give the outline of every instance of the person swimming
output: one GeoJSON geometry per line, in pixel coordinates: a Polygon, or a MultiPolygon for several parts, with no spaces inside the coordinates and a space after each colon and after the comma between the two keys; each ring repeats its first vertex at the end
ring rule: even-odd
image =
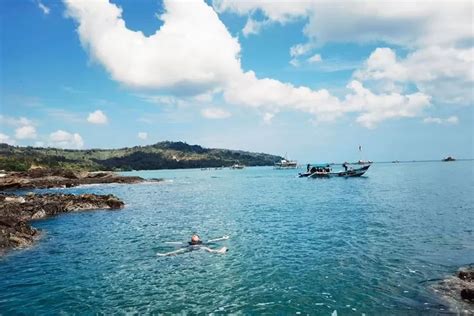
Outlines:
{"type": "Polygon", "coordinates": [[[202,240],[200,238],[197,234],[193,234],[195,235],[192,235],[191,240],[189,243],[188,241],[189,245],[197,245],[202,244],[202,240]]]}
{"type": "Polygon", "coordinates": [[[178,244],[186,246],[177,250],[166,253],[157,253],[157,256],[169,256],[176,255],[196,250],[203,250],[212,253],[216,253],[223,254],[228,251],[228,247],[223,247],[217,250],[207,247],[207,245],[220,241],[230,239],[227,235],[219,238],[213,239],[203,242],[201,238],[197,234],[193,234],[190,241],[186,243],[180,242],[166,242],[172,244],[178,244]]]}

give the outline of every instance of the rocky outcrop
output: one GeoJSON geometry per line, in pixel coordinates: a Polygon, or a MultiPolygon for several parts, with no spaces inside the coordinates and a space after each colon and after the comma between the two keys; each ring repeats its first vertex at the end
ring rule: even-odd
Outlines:
{"type": "Polygon", "coordinates": [[[29,221],[43,218],[69,212],[78,211],[102,209],[119,209],[125,206],[123,202],[113,195],[107,195],[85,194],[80,195],[66,194],[38,194],[30,193],[24,196],[4,194],[0,194],[0,254],[11,248],[15,248],[24,247],[32,244],[39,235],[39,231],[29,225],[29,221]]]}
{"type": "MultiPolygon", "coordinates": [[[[0,191],[10,189],[32,189],[55,188],[63,188],[74,187],[79,185],[90,184],[123,183],[131,184],[147,181],[141,177],[131,176],[122,176],[112,172],[75,172],[68,170],[36,169],[33,169],[26,172],[11,172],[7,173],[2,177],[0,177],[0,191]]],[[[150,181],[159,181],[159,179],[154,179],[150,181]]]]}
{"type": "Polygon", "coordinates": [[[441,295],[442,298],[449,302],[450,306],[458,313],[474,313],[474,266],[469,266],[459,269],[455,276],[451,276],[441,281],[433,286],[434,291],[441,295]]]}

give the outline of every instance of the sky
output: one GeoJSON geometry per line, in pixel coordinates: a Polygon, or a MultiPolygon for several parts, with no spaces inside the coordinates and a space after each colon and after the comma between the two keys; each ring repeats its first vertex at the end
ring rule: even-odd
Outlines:
{"type": "Polygon", "coordinates": [[[439,159],[449,155],[459,158],[474,158],[474,22],[472,1],[399,1],[340,0],[272,1],[191,0],[187,1],[128,0],[4,0],[0,2],[0,142],[14,145],[71,148],[114,148],[151,144],[165,140],[182,141],[207,147],[237,149],[276,154],[304,162],[356,160],[361,159],[377,161],[439,159]]]}

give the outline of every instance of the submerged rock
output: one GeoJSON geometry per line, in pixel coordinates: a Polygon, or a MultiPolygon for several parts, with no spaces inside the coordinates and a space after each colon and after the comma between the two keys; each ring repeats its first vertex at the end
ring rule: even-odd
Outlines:
{"type": "Polygon", "coordinates": [[[29,193],[24,196],[20,196],[4,194],[0,194],[0,254],[11,248],[18,248],[31,245],[39,235],[39,231],[29,225],[28,221],[35,220],[63,213],[78,211],[102,209],[118,209],[123,208],[124,203],[114,195],[107,195],[85,194],[80,195],[66,194],[39,194],[29,193]]]}
{"type": "Polygon", "coordinates": [[[58,188],[68,188],[86,184],[124,183],[130,184],[148,181],[161,181],[161,179],[146,180],[140,177],[134,176],[122,176],[113,172],[75,172],[68,170],[38,169],[33,169],[26,172],[11,172],[4,174],[6,175],[0,178],[0,191],[9,189],[58,188]]]}

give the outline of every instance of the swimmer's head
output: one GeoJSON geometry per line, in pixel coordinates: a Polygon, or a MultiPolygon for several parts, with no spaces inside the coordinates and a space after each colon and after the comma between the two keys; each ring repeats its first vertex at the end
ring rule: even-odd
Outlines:
{"type": "Polygon", "coordinates": [[[191,244],[199,244],[201,241],[200,237],[196,234],[194,234],[193,236],[192,234],[191,240],[191,244]]]}

